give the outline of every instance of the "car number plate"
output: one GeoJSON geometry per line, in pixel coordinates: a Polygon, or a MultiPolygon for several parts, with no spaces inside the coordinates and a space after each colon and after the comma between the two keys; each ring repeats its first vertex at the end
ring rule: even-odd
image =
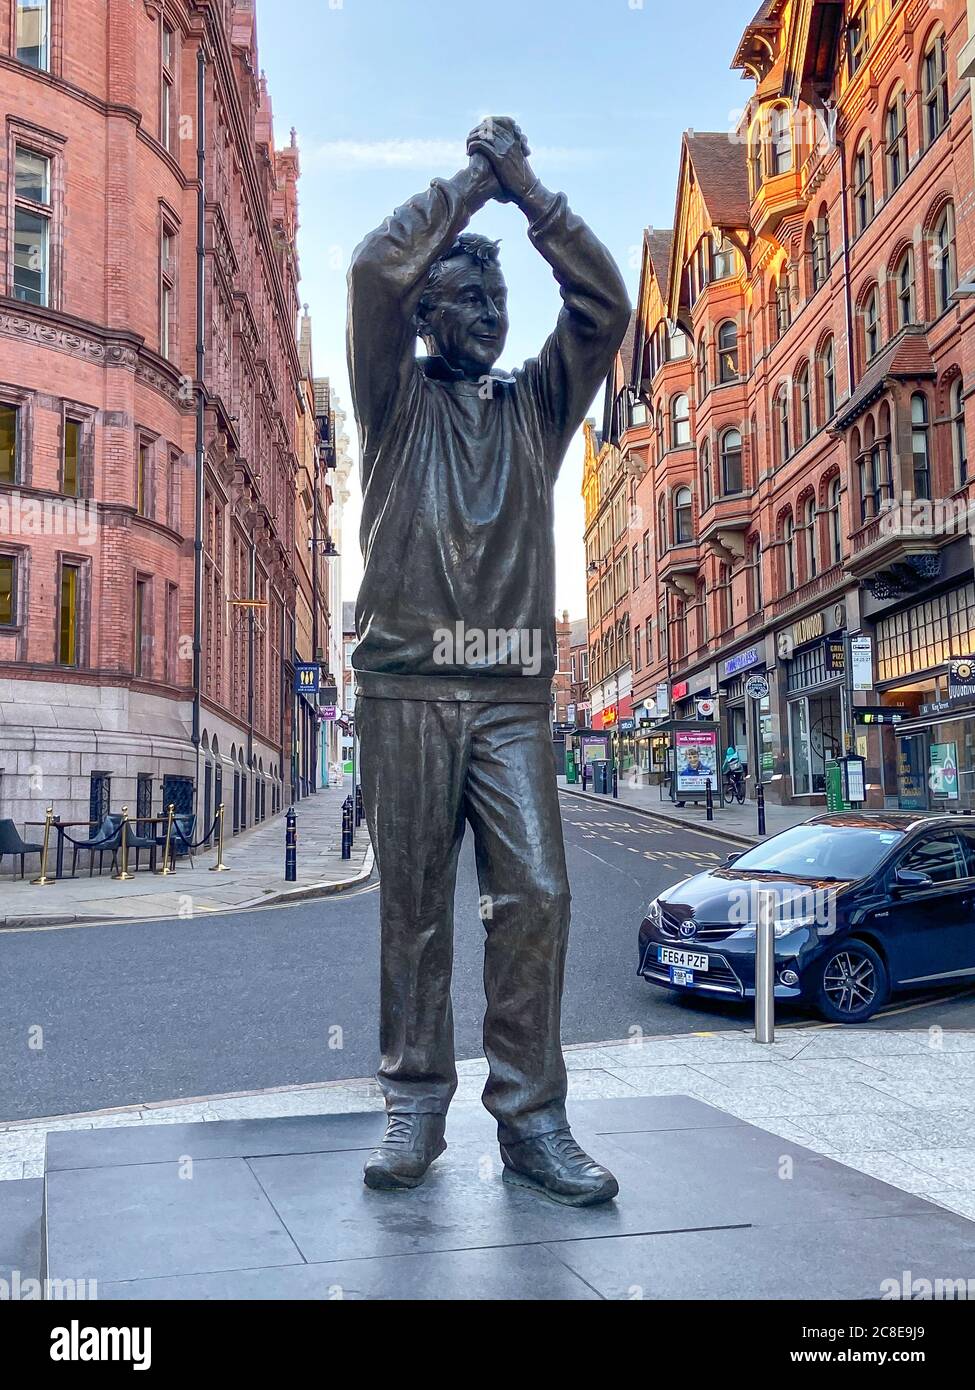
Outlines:
{"type": "Polygon", "coordinates": [[[663,946],[659,946],[658,951],[658,962],[668,966],[694,970],[707,971],[709,967],[709,958],[707,953],[687,951],[663,946]]]}
{"type": "Polygon", "coordinates": [[[694,986],[694,976],[693,972],[683,967],[676,967],[672,966],[669,968],[670,982],[679,986],[694,986]]]}

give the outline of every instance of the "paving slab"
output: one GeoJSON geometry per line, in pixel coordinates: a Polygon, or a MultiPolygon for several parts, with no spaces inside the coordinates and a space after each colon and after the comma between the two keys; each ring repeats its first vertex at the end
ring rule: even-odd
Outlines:
{"type": "MultiPolygon", "coordinates": [[[[357,1112],[60,1131],[49,1134],[47,1149],[47,1246],[50,1277],[98,1279],[101,1299],[419,1299],[660,1298],[664,1297],[879,1298],[884,1277],[975,1278],[975,1225],[963,1216],[688,1097],[635,1096],[576,1102],[572,1120],[581,1141],[616,1172],[622,1188],[618,1201],[588,1210],[570,1209],[503,1182],[493,1120],[476,1104],[459,1105],[448,1117],[448,1149],[418,1190],[394,1194],[371,1192],[361,1182],[362,1159],[383,1132],[382,1114],[357,1112]]],[[[946,1179],[933,1173],[926,1181],[941,1194],[946,1179]]]]}
{"type": "Polygon", "coordinates": [[[8,1281],[18,1270],[21,1280],[40,1278],[41,1254],[41,1225],[43,1198],[43,1180],[37,1179],[17,1180],[0,1183],[0,1279],[8,1281]]]}

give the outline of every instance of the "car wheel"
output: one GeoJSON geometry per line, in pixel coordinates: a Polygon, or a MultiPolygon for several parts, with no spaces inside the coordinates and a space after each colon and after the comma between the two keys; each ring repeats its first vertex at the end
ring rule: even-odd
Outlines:
{"type": "Polygon", "coordinates": [[[816,997],[817,1010],[827,1021],[851,1024],[865,1022],[888,1000],[889,980],[887,969],[880,955],[866,942],[853,939],[836,945],[827,956],[821,968],[816,997]]]}

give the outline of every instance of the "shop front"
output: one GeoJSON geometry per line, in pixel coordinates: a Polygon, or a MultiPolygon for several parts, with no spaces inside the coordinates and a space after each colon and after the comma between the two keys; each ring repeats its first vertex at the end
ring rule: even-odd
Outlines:
{"type": "Polygon", "coordinates": [[[975,811],[975,584],[971,581],[878,618],[875,629],[876,671],[880,752],[885,807],[912,811],[975,811]]]}
{"type": "Polygon", "coordinates": [[[788,753],[789,793],[792,799],[811,798],[826,799],[829,765],[844,755],[846,741],[844,737],[844,697],[847,679],[846,609],[842,602],[810,615],[778,633],[776,639],[778,656],[785,670],[784,694],[788,735],[788,753]]]}

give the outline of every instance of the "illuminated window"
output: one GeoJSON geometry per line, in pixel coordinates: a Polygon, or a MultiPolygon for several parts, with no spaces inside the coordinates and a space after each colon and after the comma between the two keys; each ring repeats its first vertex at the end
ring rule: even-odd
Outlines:
{"type": "Polygon", "coordinates": [[[83,427],[80,421],[67,417],[64,423],[61,481],[61,490],[65,495],[77,497],[80,492],[80,474],[82,433],[83,427]]]}
{"type": "Polygon", "coordinates": [[[18,411],[16,407],[0,402],[0,483],[11,485],[17,482],[18,448],[18,411]]]}
{"type": "Polygon", "coordinates": [[[739,353],[738,330],[737,325],[730,320],[720,326],[717,340],[718,344],[719,378],[722,383],[733,382],[739,378],[739,353]]]}
{"type": "Polygon", "coordinates": [[[0,627],[14,625],[16,621],[15,591],[16,569],[16,561],[15,556],[0,554],[0,627]]]}
{"type": "Polygon", "coordinates": [[[58,649],[58,661],[62,666],[78,666],[78,631],[80,574],[78,565],[64,563],[61,570],[59,602],[58,649]]]}

